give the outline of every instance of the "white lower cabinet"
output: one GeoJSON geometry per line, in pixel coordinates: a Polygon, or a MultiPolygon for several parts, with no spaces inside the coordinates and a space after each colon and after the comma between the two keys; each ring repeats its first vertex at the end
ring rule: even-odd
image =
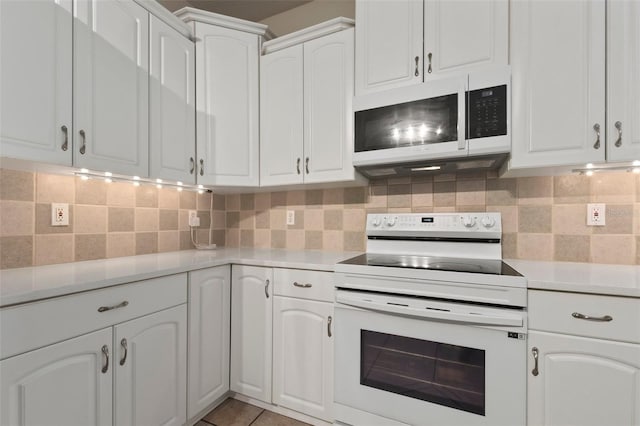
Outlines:
{"type": "Polygon", "coordinates": [[[301,412],[328,421],[332,421],[333,389],[333,343],[332,332],[333,304],[331,303],[276,296],[274,300],[273,341],[273,402],[278,405],[301,412]]]}
{"type": "Polygon", "coordinates": [[[187,309],[185,304],[177,307],[156,313],[115,326],[114,356],[115,379],[114,386],[115,424],[119,426],[152,425],[181,426],[186,422],[186,375],[187,309]]]}
{"type": "Polygon", "coordinates": [[[233,265],[232,270],[231,315],[231,348],[230,387],[232,391],[266,402],[271,402],[272,390],[272,314],[273,294],[272,290],[273,272],[271,268],[233,265]]]}
{"type": "Polygon", "coordinates": [[[188,419],[192,419],[225,394],[229,389],[230,311],[230,266],[223,266],[195,271],[189,273],[189,344],[188,372],[189,382],[187,402],[188,419]]]}
{"type": "Polygon", "coordinates": [[[0,361],[0,425],[50,425],[83,426],[89,425],[106,426],[112,425],[112,382],[114,366],[112,352],[112,329],[108,328],[0,361]]]}

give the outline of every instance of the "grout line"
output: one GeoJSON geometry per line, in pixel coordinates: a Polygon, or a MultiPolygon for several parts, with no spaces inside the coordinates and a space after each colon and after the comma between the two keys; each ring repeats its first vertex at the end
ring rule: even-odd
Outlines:
{"type": "Polygon", "coordinates": [[[256,416],[256,417],[251,423],[250,422],[248,426],[250,426],[257,421],[266,410],[264,409],[262,409],[262,410],[258,416],[256,416]]]}

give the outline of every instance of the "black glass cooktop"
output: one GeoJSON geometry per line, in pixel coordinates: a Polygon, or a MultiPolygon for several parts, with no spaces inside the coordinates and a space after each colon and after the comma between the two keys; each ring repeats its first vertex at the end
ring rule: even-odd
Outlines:
{"type": "Polygon", "coordinates": [[[498,275],[513,276],[522,276],[508,265],[500,260],[435,257],[431,256],[380,254],[368,253],[340,262],[342,264],[369,266],[389,267],[434,270],[498,275]]]}

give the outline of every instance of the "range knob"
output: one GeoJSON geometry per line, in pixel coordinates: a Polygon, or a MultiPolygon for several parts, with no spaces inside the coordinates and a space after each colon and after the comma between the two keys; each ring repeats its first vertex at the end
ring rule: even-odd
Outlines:
{"type": "Polygon", "coordinates": [[[387,220],[387,226],[392,227],[397,223],[397,217],[389,217],[387,220]]]}
{"type": "Polygon", "coordinates": [[[495,224],[495,220],[490,216],[484,216],[481,221],[481,224],[486,228],[490,228],[494,226],[495,224]]]}
{"type": "Polygon", "coordinates": [[[476,223],[476,221],[474,217],[468,215],[462,217],[462,223],[466,228],[470,228],[474,226],[476,223]]]}
{"type": "Polygon", "coordinates": [[[379,217],[374,217],[371,222],[374,227],[379,227],[381,225],[381,221],[379,217]]]}

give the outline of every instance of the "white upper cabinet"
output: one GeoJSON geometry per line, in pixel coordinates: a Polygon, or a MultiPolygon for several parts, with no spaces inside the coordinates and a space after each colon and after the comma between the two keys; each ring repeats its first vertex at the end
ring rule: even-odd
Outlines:
{"type": "Polygon", "coordinates": [[[605,161],[605,0],[553,2],[549,1],[525,0],[511,2],[511,40],[513,144],[510,168],[523,168],[591,163],[605,161]]]}
{"type": "Polygon", "coordinates": [[[72,0],[45,0],[41,1],[1,0],[0,5],[0,59],[2,66],[0,77],[0,155],[10,157],[71,166],[72,159],[72,0]]]}
{"type": "Polygon", "coordinates": [[[507,0],[450,1],[446,0],[356,0],[356,34],[355,95],[359,96],[383,90],[425,82],[444,73],[457,72],[467,72],[481,66],[504,65],[508,64],[508,52],[509,4],[507,0]]]}
{"type": "Polygon", "coordinates": [[[266,186],[303,183],[303,104],[303,45],[297,45],[261,57],[260,80],[260,109],[261,113],[260,130],[261,134],[260,153],[260,160],[261,186],[266,186]]]}
{"type": "Polygon", "coordinates": [[[74,160],[75,166],[129,175],[148,176],[149,172],[148,164],[149,142],[148,132],[149,114],[149,13],[133,1],[75,0],[74,43],[74,160]]]}
{"type": "Polygon", "coordinates": [[[150,16],[150,90],[149,94],[150,146],[150,177],[180,181],[190,184],[195,184],[195,67],[194,43],[158,18],[150,16]]]}
{"type": "Polygon", "coordinates": [[[356,0],[356,45],[355,49],[356,73],[356,82],[355,95],[362,95],[385,89],[421,83],[423,79],[423,0],[386,0],[382,1],[356,0]]]}
{"type": "Polygon", "coordinates": [[[607,126],[606,130],[607,144],[607,161],[629,161],[640,160],[640,2],[632,0],[616,0],[607,2],[607,126]]]}

